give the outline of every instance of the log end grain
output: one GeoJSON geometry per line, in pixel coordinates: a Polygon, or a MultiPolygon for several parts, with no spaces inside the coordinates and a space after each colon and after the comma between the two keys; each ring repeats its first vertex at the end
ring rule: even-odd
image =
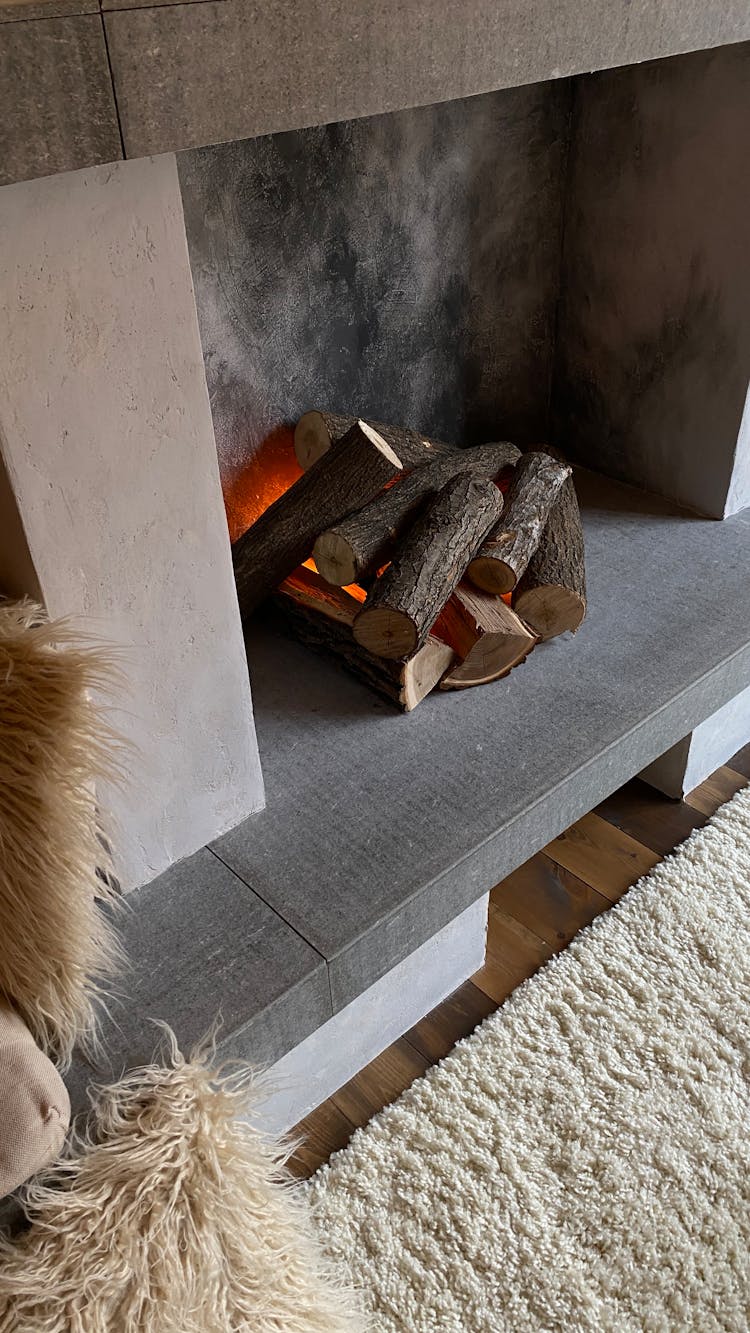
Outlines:
{"type": "Polygon", "coordinates": [[[480,638],[464,660],[453,667],[441,681],[440,688],[444,690],[469,688],[501,679],[528,656],[537,641],[533,635],[520,635],[487,633],[480,638]]]}
{"type": "Polygon", "coordinates": [[[516,571],[500,558],[485,554],[480,554],[470,563],[467,573],[472,583],[479,588],[489,593],[500,595],[513,591],[516,585],[517,579],[516,571]]]}
{"type": "Polygon", "coordinates": [[[584,596],[569,587],[548,584],[529,588],[519,595],[515,604],[516,612],[534,631],[543,641],[566,631],[575,632],[583,621],[586,610],[586,601],[584,596]]]}
{"type": "Polygon", "coordinates": [[[312,410],[305,413],[299,420],[294,432],[294,451],[301,468],[306,471],[330,448],[331,436],[328,424],[323,414],[318,410],[312,410]]]}
{"type": "Polygon", "coordinates": [[[408,614],[390,606],[367,606],[360,612],[354,623],[353,631],[356,641],[368,651],[388,659],[399,659],[409,657],[416,651],[418,644],[418,634],[413,620],[408,614]]]}
{"type": "Polygon", "coordinates": [[[432,691],[451,666],[454,659],[453,650],[445,643],[430,635],[422,648],[404,666],[399,703],[405,712],[411,711],[432,691]]]}
{"type": "Polygon", "coordinates": [[[360,572],[353,548],[345,534],[333,529],[322,533],[316,541],[313,550],[313,556],[317,568],[322,577],[331,584],[343,587],[355,583],[360,576],[360,572]]]}

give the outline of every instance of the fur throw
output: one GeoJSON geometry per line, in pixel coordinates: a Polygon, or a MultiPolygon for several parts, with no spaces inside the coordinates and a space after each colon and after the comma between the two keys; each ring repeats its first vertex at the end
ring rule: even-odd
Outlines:
{"type": "Polygon", "coordinates": [[[254,1078],[246,1067],[213,1071],[203,1054],[184,1061],[173,1041],[168,1064],[139,1069],[99,1093],[91,1137],[74,1144],[71,1156],[47,1179],[28,1186],[27,1207],[32,1227],[15,1245],[0,1241],[0,1333],[251,1333],[360,1333],[366,1326],[348,1292],[337,1285],[314,1237],[310,1215],[284,1170],[285,1152],[266,1139],[247,1119],[254,1078]]]}
{"type": "Polygon", "coordinates": [[[107,844],[98,825],[93,789],[96,778],[116,776],[119,745],[93,698],[112,686],[114,670],[109,654],[86,640],[66,621],[49,622],[41,608],[30,602],[0,602],[0,999],[16,1007],[41,1048],[65,1065],[76,1040],[91,1041],[94,1030],[93,996],[97,980],[110,971],[116,952],[112,931],[94,900],[110,897],[110,888],[96,872],[107,869],[107,844]]]}

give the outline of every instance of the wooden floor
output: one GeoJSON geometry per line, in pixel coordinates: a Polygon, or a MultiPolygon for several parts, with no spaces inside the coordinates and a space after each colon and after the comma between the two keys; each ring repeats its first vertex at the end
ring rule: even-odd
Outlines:
{"type": "Polygon", "coordinates": [[[650,870],[750,780],[750,744],[681,802],[673,802],[638,780],[630,782],[494,888],[490,896],[486,966],[304,1120],[295,1133],[303,1141],[291,1164],[297,1175],[308,1176],[348,1141],[355,1128],[363,1125],[436,1062],[505,1000],[512,990],[570,941],[576,932],[614,904],[639,877],[650,870]]]}

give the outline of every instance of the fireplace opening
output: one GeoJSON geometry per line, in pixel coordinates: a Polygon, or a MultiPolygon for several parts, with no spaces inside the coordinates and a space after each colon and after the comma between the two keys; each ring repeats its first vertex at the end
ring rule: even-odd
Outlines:
{"type": "Polygon", "coordinates": [[[750,433],[743,424],[750,336],[738,272],[745,269],[740,179],[747,48],[725,48],[384,115],[182,153],[178,168],[240,605],[246,625],[260,603],[270,608],[276,625],[336,659],[387,698],[410,710],[434,688],[458,689],[503,678],[545,640],[580,629],[587,607],[585,552],[573,464],[660,493],[690,511],[723,518],[750,503],[750,433]]]}

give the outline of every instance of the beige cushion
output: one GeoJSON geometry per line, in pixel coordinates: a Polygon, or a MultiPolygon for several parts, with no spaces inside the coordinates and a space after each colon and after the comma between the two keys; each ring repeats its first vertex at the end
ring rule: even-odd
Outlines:
{"type": "Polygon", "coordinates": [[[0,1003],[0,1197],[9,1193],[35,1173],[55,1160],[61,1150],[70,1120],[70,1103],[66,1088],[53,1064],[36,1045],[27,1027],[16,1013],[0,1003]]]}

